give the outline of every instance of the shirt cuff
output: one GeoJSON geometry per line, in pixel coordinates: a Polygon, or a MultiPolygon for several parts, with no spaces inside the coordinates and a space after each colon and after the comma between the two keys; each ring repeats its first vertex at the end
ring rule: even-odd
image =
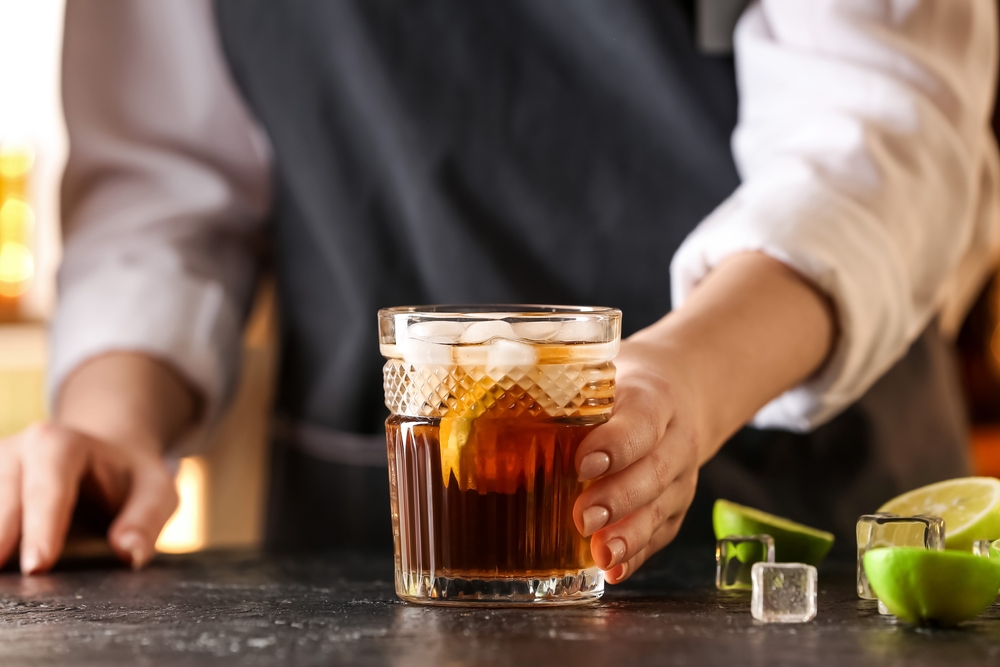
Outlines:
{"type": "Polygon", "coordinates": [[[721,261],[735,252],[760,251],[788,265],[830,297],[837,313],[838,336],[830,358],[815,376],[771,401],[757,413],[751,424],[760,428],[776,428],[804,432],[824,423],[854,402],[905,353],[909,345],[930,319],[930,313],[914,313],[913,298],[902,257],[877,219],[855,201],[827,185],[807,162],[791,158],[774,162],[766,171],[749,180],[702,222],[677,251],[671,265],[673,308],[680,308],[693,288],[721,261]]]}
{"type": "Polygon", "coordinates": [[[147,354],[167,363],[178,372],[201,394],[205,408],[201,423],[171,448],[174,452],[193,450],[204,436],[207,428],[216,421],[234,386],[240,352],[241,319],[236,309],[226,298],[221,284],[199,280],[182,273],[150,271],[149,267],[123,260],[111,260],[66,283],[60,297],[51,332],[51,354],[48,372],[48,397],[51,406],[61,386],[71,371],[88,359],[112,351],[129,351],[147,354]]]}

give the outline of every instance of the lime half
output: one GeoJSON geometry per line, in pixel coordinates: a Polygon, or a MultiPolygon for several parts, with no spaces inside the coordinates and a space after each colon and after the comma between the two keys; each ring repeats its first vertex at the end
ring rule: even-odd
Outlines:
{"type": "Polygon", "coordinates": [[[995,539],[1000,533],[1000,480],[988,477],[970,477],[949,480],[929,485],[903,494],[884,504],[878,511],[910,516],[921,514],[939,516],[945,520],[945,530],[946,548],[967,551],[971,551],[974,540],[995,539]]]}
{"type": "Polygon", "coordinates": [[[908,547],[876,548],[863,556],[865,571],[873,591],[894,616],[914,624],[951,626],[975,617],[992,603],[1000,586],[1000,566],[993,561],[958,551],[937,551],[908,547]]]}
{"type": "Polygon", "coordinates": [[[750,535],[767,534],[773,538],[775,549],[775,560],[779,562],[799,562],[818,566],[829,551],[834,541],[834,534],[819,530],[755,509],[724,500],[717,500],[713,509],[713,525],[716,537],[720,539],[732,535],[750,535]]]}

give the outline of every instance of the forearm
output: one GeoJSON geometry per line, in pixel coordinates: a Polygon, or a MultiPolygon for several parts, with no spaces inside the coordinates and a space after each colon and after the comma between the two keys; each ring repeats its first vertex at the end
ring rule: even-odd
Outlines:
{"type": "Polygon", "coordinates": [[[736,254],[718,265],[692,293],[683,307],[627,340],[630,348],[643,354],[629,355],[622,362],[628,364],[630,358],[652,359],[664,373],[682,375],[677,379],[694,393],[701,464],[711,457],[724,442],[770,400],[814,374],[828,356],[836,336],[836,324],[832,306],[822,293],[781,262],[759,252],[736,254]]]}
{"type": "Polygon", "coordinates": [[[55,408],[55,420],[62,425],[106,442],[144,448],[158,453],[175,441],[199,418],[201,401],[188,383],[168,365],[148,355],[128,352],[113,352],[98,356],[82,364],[69,375],[60,389],[55,408]]]}
{"type": "Polygon", "coordinates": [[[870,11],[868,4],[842,0],[806,4],[795,0],[769,0],[749,5],[734,34],[740,114],[731,145],[742,184],[691,232],[671,260],[672,301],[682,312],[691,293],[726,256],[763,249],[821,287],[835,305],[839,329],[836,354],[808,386],[790,391],[755,415],[756,425],[807,430],[826,422],[863,396],[905,353],[935,315],[944,314],[953,325],[967,298],[978,292],[996,249],[998,162],[989,122],[997,77],[997,3],[986,0],[915,0],[890,13],[870,11]]]}

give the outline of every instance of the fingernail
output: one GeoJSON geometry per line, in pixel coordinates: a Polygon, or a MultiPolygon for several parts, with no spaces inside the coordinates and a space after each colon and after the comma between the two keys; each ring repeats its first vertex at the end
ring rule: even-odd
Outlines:
{"type": "Polygon", "coordinates": [[[583,536],[589,536],[604,526],[607,522],[609,517],[609,513],[607,509],[601,506],[592,506],[582,511],[583,531],[583,536]]]}
{"type": "Polygon", "coordinates": [[[143,538],[136,532],[126,532],[119,540],[119,547],[130,555],[132,569],[136,570],[140,569],[146,564],[149,557],[143,538]]]}
{"type": "Polygon", "coordinates": [[[592,452],[584,457],[581,462],[579,469],[579,481],[587,481],[595,478],[607,471],[610,466],[610,458],[605,452],[592,452]]]}
{"type": "Polygon", "coordinates": [[[606,545],[610,553],[611,558],[606,570],[610,569],[619,563],[625,555],[626,545],[624,541],[620,538],[614,538],[609,540],[606,545]]]}
{"type": "Polygon", "coordinates": [[[21,571],[24,576],[30,576],[38,572],[41,566],[42,557],[39,551],[36,548],[30,547],[24,550],[20,558],[20,565],[21,571]]]}
{"type": "Polygon", "coordinates": [[[628,571],[628,563],[622,563],[619,567],[618,571],[614,578],[615,578],[615,583],[621,582],[625,577],[628,571]]]}

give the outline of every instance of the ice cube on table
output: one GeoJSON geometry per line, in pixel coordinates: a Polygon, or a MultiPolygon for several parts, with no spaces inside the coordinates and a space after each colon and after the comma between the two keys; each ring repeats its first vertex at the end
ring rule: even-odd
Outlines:
{"type": "Polygon", "coordinates": [[[767,623],[801,623],[813,620],[817,613],[817,569],[813,566],[800,563],[773,563],[757,562],[752,567],[752,581],[751,612],[754,619],[767,623]]]}
{"type": "Polygon", "coordinates": [[[945,541],[945,524],[942,518],[928,515],[902,516],[891,514],[872,514],[860,516],[856,526],[857,543],[857,593],[863,599],[877,599],[870,587],[863,566],[863,557],[866,552],[876,548],[900,546],[911,547],[920,547],[932,550],[943,550],[945,541]]]}
{"type": "Polygon", "coordinates": [[[878,600],[877,606],[879,615],[892,616],[892,614],[884,604],[881,600],[878,600]]]}
{"type": "Polygon", "coordinates": [[[458,342],[464,344],[481,344],[494,338],[511,339],[518,338],[509,322],[497,320],[490,321],[479,321],[469,324],[459,338],[458,342]]]}
{"type": "Polygon", "coordinates": [[[993,541],[991,540],[977,540],[973,542],[972,551],[975,555],[986,558],[990,558],[990,546],[993,541]]]}
{"type": "Polygon", "coordinates": [[[716,554],[716,587],[720,590],[752,590],[751,570],[753,565],[758,562],[774,563],[774,541],[770,535],[750,535],[748,536],[728,536],[717,541],[716,554]]]}

